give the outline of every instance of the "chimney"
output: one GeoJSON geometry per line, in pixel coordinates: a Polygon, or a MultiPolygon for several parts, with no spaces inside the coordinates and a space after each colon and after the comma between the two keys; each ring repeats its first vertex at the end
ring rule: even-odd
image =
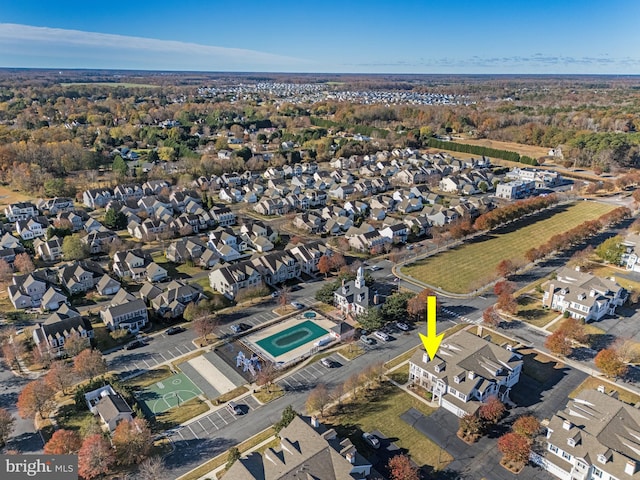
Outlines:
{"type": "Polygon", "coordinates": [[[555,284],[553,283],[552,282],[549,286],[547,299],[546,300],[543,304],[543,306],[550,308],[551,308],[551,306],[553,301],[553,297],[555,289],[555,284]]]}
{"type": "Polygon", "coordinates": [[[633,475],[636,473],[637,469],[637,462],[633,460],[629,459],[628,459],[625,465],[625,473],[629,475],[633,475]]]}
{"type": "Polygon", "coordinates": [[[356,456],[354,452],[350,452],[346,454],[346,455],[347,462],[348,460],[350,464],[355,464],[356,456]]]}
{"type": "Polygon", "coordinates": [[[478,325],[477,330],[477,335],[480,337],[482,337],[483,330],[483,326],[482,325],[478,325]]]}
{"type": "Polygon", "coordinates": [[[469,371],[468,374],[468,378],[471,380],[475,379],[475,375],[476,376],[474,371],[469,371]]]}
{"type": "Polygon", "coordinates": [[[605,387],[604,385],[600,385],[597,387],[597,391],[604,394],[606,393],[605,387]]]}
{"type": "Polygon", "coordinates": [[[429,356],[427,352],[425,352],[424,354],[423,352],[423,356],[422,360],[424,363],[428,363],[429,361],[429,356]]]}
{"type": "Polygon", "coordinates": [[[578,265],[576,265],[575,270],[575,271],[579,272],[581,271],[581,267],[578,265]]]}
{"type": "Polygon", "coordinates": [[[563,429],[568,430],[570,430],[573,426],[573,424],[568,420],[564,420],[563,423],[563,429]]]}
{"type": "Polygon", "coordinates": [[[591,289],[589,294],[591,298],[592,297],[595,297],[596,293],[597,292],[593,289],[591,289]]]}
{"type": "Polygon", "coordinates": [[[379,296],[378,294],[374,294],[373,299],[373,301],[374,305],[378,305],[379,303],[379,296]]]}
{"type": "Polygon", "coordinates": [[[314,415],[315,416],[311,416],[311,426],[317,429],[319,427],[319,423],[318,418],[314,415]]]}

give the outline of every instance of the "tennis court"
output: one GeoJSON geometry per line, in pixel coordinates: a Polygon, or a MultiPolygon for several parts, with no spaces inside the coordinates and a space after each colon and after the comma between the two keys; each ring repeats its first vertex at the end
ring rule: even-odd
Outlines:
{"type": "Polygon", "coordinates": [[[201,395],[202,391],[192,382],[188,376],[183,373],[178,373],[145,388],[137,394],[137,398],[143,405],[145,412],[153,416],[164,412],[176,407],[185,402],[201,395]]]}

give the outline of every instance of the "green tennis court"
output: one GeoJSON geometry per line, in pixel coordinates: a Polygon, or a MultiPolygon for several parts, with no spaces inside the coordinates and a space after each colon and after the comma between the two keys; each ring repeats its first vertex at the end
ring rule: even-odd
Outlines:
{"type": "Polygon", "coordinates": [[[307,320],[256,342],[256,344],[270,355],[275,358],[318,338],[328,334],[329,332],[312,321],[307,320]]]}
{"type": "Polygon", "coordinates": [[[140,392],[136,396],[142,405],[147,414],[154,416],[176,407],[183,403],[196,397],[203,393],[184,373],[179,373],[146,387],[140,392]]]}

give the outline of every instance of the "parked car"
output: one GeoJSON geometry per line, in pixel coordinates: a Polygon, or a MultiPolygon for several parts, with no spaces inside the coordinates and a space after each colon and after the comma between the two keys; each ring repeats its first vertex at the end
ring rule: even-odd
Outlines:
{"type": "Polygon", "coordinates": [[[178,334],[186,330],[184,328],[180,326],[173,326],[168,329],[165,332],[166,335],[173,335],[178,334]]]}
{"type": "Polygon", "coordinates": [[[239,405],[234,402],[229,402],[226,407],[229,412],[235,415],[243,415],[244,411],[239,405]]]}
{"type": "Polygon", "coordinates": [[[299,285],[294,285],[290,287],[290,291],[293,292],[299,291],[302,290],[303,287],[299,285]]]}
{"type": "Polygon", "coordinates": [[[371,346],[376,344],[376,340],[372,338],[365,336],[361,336],[360,339],[361,342],[367,345],[371,346]]]}
{"type": "Polygon", "coordinates": [[[332,359],[327,358],[323,358],[322,360],[321,358],[321,364],[327,368],[334,368],[335,364],[332,359]]]}
{"type": "Polygon", "coordinates": [[[280,292],[279,291],[275,291],[271,293],[271,297],[274,298],[278,297],[280,294],[280,292]]]}
{"type": "Polygon", "coordinates": [[[147,344],[143,340],[137,339],[128,343],[125,347],[126,350],[131,350],[145,346],[147,344]]]}
{"type": "Polygon", "coordinates": [[[305,308],[305,306],[301,303],[297,302],[293,301],[295,302],[291,302],[291,305],[295,308],[299,310],[305,308]]]}
{"type": "Polygon", "coordinates": [[[380,446],[380,442],[378,438],[374,435],[370,433],[366,432],[362,433],[362,437],[367,443],[368,444],[375,449],[378,449],[380,446]]]}
{"type": "Polygon", "coordinates": [[[249,325],[245,323],[240,323],[236,324],[230,326],[231,330],[235,334],[243,332],[252,328],[251,325],[249,325]]]}
{"type": "Polygon", "coordinates": [[[400,330],[404,331],[408,331],[410,329],[408,325],[405,323],[401,322],[397,322],[396,325],[396,327],[400,330]]]}
{"type": "Polygon", "coordinates": [[[375,336],[379,339],[386,342],[390,340],[390,336],[386,333],[382,331],[377,331],[372,334],[375,336]]]}
{"type": "Polygon", "coordinates": [[[368,268],[371,271],[378,271],[383,269],[384,268],[378,265],[374,265],[368,268]]]}

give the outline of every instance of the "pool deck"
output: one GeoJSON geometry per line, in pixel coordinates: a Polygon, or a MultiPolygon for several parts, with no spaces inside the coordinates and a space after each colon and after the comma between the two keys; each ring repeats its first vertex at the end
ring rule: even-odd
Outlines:
{"type": "Polygon", "coordinates": [[[311,321],[321,327],[328,331],[336,325],[336,323],[318,314],[315,318],[304,318],[302,314],[300,315],[246,337],[244,340],[246,344],[259,354],[275,363],[280,362],[288,363],[290,361],[307,354],[313,347],[314,343],[325,336],[317,338],[283,354],[276,357],[271,356],[268,352],[257,345],[257,342],[271,336],[281,332],[289,328],[300,324],[306,321],[311,321]]]}

